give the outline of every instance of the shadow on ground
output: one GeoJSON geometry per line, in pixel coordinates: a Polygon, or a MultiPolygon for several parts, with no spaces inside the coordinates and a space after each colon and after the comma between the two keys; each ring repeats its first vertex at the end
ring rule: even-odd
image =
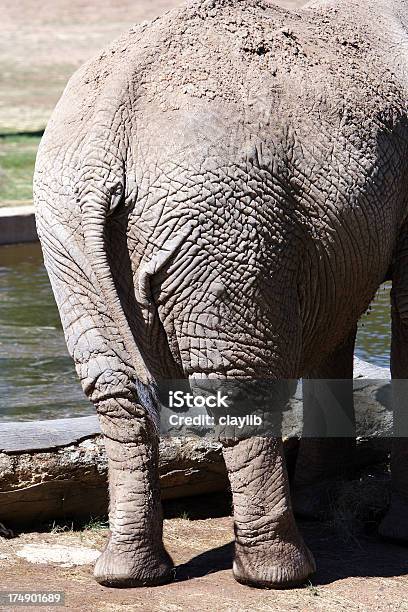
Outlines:
{"type": "MultiPolygon", "coordinates": [[[[329,515],[325,521],[297,521],[302,533],[317,562],[318,571],[311,580],[312,584],[318,586],[327,585],[347,578],[362,577],[384,578],[402,576],[408,576],[408,546],[381,539],[377,534],[377,527],[387,507],[389,482],[386,474],[380,468],[377,474],[366,475],[363,479],[345,483],[329,511],[329,515]]],[[[186,518],[191,521],[228,516],[232,515],[232,502],[230,494],[215,494],[211,496],[202,496],[188,500],[177,500],[164,503],[165,518],[186,518]]],[[[178,566],[176,573],[176,580],[181,581],[199,577],[232,568],[233,542],[214,548],[192,557],[189,561],[178,566]]]]}
{"type": "MultiPolygon", "coordinates": [[[[301,524],[301,530],[309,547],[315,556],[318,570],[310,582],[316,586],[327,585],[348,578],[364,577],[383,578],[402,576],[408,576],[408,546],[399,545],[384,541],[373,536],[356,539],[354,545],[344,543],[333,533],[322,534],[322,525],[318,523],[301,524]]],[[[201,577],[232,568],[233,550],[233,541],[227,544],[204,552],[177,567],[176,572],[176,581],[183,581],[201,577]]]]}

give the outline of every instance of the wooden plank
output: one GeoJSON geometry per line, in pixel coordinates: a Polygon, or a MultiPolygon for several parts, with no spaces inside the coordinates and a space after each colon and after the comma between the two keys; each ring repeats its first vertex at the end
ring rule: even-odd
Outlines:
{"type": "Polygon", "coordinates": [[[91,416],[87,417],[83,417],[64,419],[40,421],[6,422],[0,423],[0,452],[9,453],[18,453],[51,449],[70,445],[101,433],[98,420],[96,416],[91,416]]]}

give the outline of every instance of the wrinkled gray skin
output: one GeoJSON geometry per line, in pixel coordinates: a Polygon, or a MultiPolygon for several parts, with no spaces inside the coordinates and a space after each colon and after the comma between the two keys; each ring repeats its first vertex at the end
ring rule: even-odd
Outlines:
{"type": "MultiPolygon", "coordinates": [[[[94,570],[97,581],[112,586],[156,585],[172,578],[172,561],[162,545],[162,521],[157,472],[158,441],[154,424],[155,404],[151,384],[165,378],[209,377],[235,379],[347,378],[352,376],[352,356],[356,323],[385,277],[393,280],[392,374],[396,380],[408,376],[408,274],[407,269],[408,125],[407,118],[408,2],[401,0],[343,0],[313,3],[294,14],[257,0],[212,0],[193,2],[149,24],[136,27],[73,76],[54,113],[40,147],[35,176],[35,196],[39,234],[70,351],[86,394],[96,406],[106,441],[110,474],[110,539],[94,570]]],[[[303,582],[315,569],[314,561],[297,530],[293,515],[281,445],[277,439],[253,438],[245,440],[224,439],[224,453],[233,491],[236,547],[233,572],[239,582],[277,588],[303,582]]],[[[348,440],[308,440],[300,454],[293,499],[300,512],[309,513],[323,479],[352,453],[348,440]]],[[[408,539],[408,456],[403,442],[395,442],[392,505],[380,529],[384,535],[408,539]]],[[[350,387],[338,396],[352,422],[350,387]]],[[[312,394],[306,390],[305,413],[316,411],[312,394]]]]}

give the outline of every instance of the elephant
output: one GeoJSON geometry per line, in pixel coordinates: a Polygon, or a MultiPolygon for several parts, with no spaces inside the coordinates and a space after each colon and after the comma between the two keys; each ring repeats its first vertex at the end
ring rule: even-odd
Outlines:
{"type": "Polygon", "coordinates": [[[233,574],[240,583],[265,588],[284,588],[304,583],[315,570],[315,562],[298,529],[293,512],[308,514],[325,481],[347,468],[354,449],[352,392],[353,354],[357,324],[383,280],[392,279],[392,376],[395,383],[394,411],[401,435],[393,440],[391,504],[379,530],[383,536],[408,541],[408,452],[404,437],[404,381],[408,373],[408,135],[407,90],[408,0],[316,0],[293,12],[262,0],[193,0],[153,21],[135,26],[74,74],[56,107],[41,141],[33,179],[38,234],[69,349],[85,394],[95,406],[104,436],[109,466],[110,538],[93,571],[99,584],[114,587],[133,587],[162,584],[173,579],[174,565],[162,542],[162,514],[158,474],[158,388],[162,381],[268,381],[305,380],[305,433],[291,493],[280,436],[220,436],[233,496],[235,542],[233,574]],[[350,427],[343,435],[313,435],[307,420],[319,410],[312,386],[320,379],[328,381],[350,427]]]}

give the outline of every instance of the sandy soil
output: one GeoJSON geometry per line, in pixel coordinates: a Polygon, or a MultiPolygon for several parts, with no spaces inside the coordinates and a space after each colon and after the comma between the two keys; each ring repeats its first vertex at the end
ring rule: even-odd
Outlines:
{"type": "MultiPolygon", "coordinates": [[[[354,540],[345,541],[322,524],[306,523],[302,525],[302,531],[318,562],[319,570],[312,582],[303,588],[284,591],[258,590],[240,585],[233,580],[231,572],[232,538],[232,519],[227,517],[202,520],[171,519],[165,521],[165,542],[177,565],[176,581],[168,585],[154,588],[115,590],[101,587],[93,581],[91,565],[65,566],[55,562],[44,565],[31,563],[15,555],[27,544],[55,545],[96,549],[102,549],[106,534],[105,530],[59,533],[39,533],[23,534],[12,540],[0,540],[0,590],[58,590],[67,592],[65,608],[42,607],[43,611],[57,609],[103,612],[134,610],[165,612],[187,611],[214,612],[287,612],[295,610],[303,612],[358,612],[387,611],[394,612],[408,610],[407,548],[382,542],[373,535],[354,540]]],[[[24,608],[8,607],[12,611],[24,608]]]]}
{"type": "MultiPolygon", "coordinates": [[[[1,21],[0,54],[0,132],[9,131],[34,130],[43,128],[70,75],[85,61],[125,30],[136,23],[151,19],[183,2],[176,0],[42,0],[40,4],[34,0],[2,0],[0,9],[1,21]]],[[[289,7],[301,6],[304,2],[297,0],[276,0],[276,4],[289,7]]]]}

